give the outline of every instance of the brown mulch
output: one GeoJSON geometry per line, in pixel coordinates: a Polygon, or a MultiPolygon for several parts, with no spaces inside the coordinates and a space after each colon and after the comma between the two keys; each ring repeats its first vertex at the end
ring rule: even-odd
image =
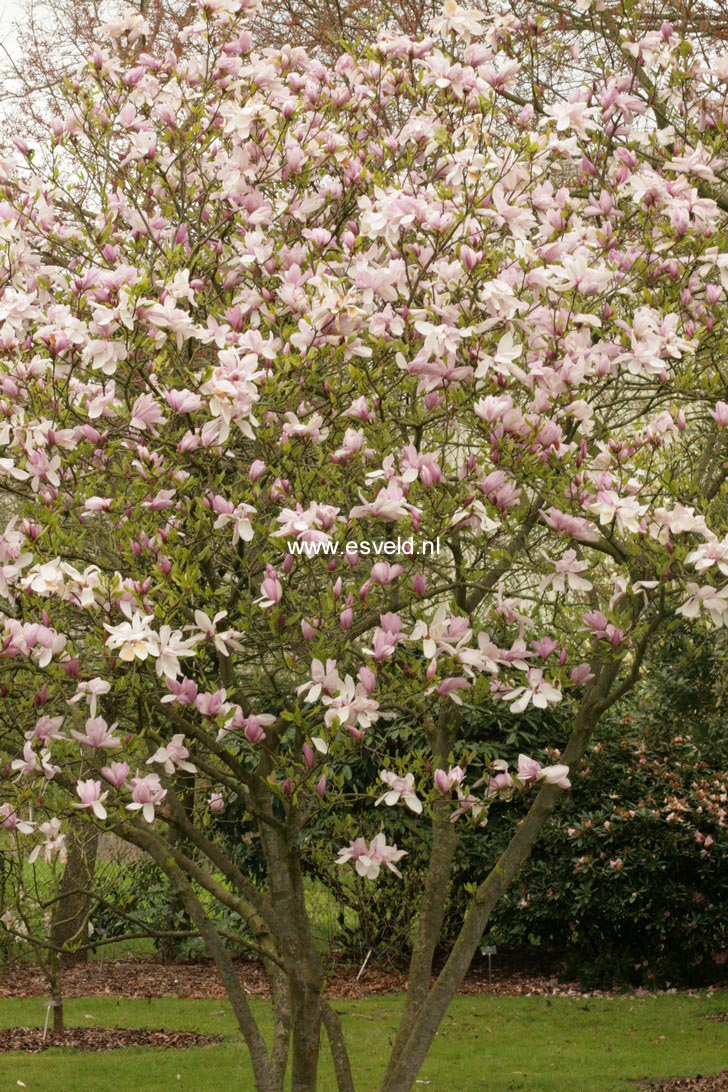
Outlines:
{"type": "Polygon", "coordinates": [[[692,1090],[696,1092],[726,1092],[728,1088],[728,1069],[721,1073],[711,1076],[704,1077],[700,1075],[692,1078],[676,1078],[639,1085],[645,1092],[670,1092],[681,1089],[692,1090]]]}
{"type": "MultiPolygon", "coordinates": [[[[155,958],[123,958],[103,961],[95,960],[61,971],[62,995],[66,998],[102,996],[142,999],[166,997],[193,999],[224,999],[226,995],[213,962],[203,958],[166,964],[155,958]]],[[[558,975],[527,971],[519,967],[504,965],[494,967],[491,982],[486,967],[476,965],[471,969],[461,987],[460,993],[466,995],[487,993],[502,996],[574,996],[607,997],[612,995],[606,990],[584,991],[577,983],[560,981],[558,975]]],[[[342,967],[330,976],[327,996],[337,999],[353,999],[402,991],[406,986],[406,973],[400,970],[374,967],[369,963],[357,981],[358,968],[342,967]]],[[[44,996],[48,993],[47,983],[36,965],[30,962],[18,961],[0,966],[0,998],[44,996]]],[[[245,993],[251,996],[267,996],[270,988],[262,965],[255,959],[237,959],[236,966],[240,982],[245,993]]],[[[647,990],[634,990],[635,996],[647,996],[647,990]]]]}
{"type": "MultiPolygon", "coordinates": [[[[62,971],[62,995],[66,998],[102,996],[143,999],[165,997],[196,999],[224,999],[226,995],[214,964],[206,959],[165,963],[152,959],[95,960],[62,971]]],[[[474,967],[469,973],[459,992],[468,995],[488,993],[504,996],[583,996],[584,992],[576,983],[561,983],[556,975],[536,974],[510,968],[494,969],[491,983],[486,968],[474,967]]],[[[338,999],[352,999],[401,991],[406,987],[406,974],[401,970],[376,968],[368,965],[357,981],[358,968],[343,968],[331,976],[327,996],[338,999]]],[[[48,993],[47,983],[35,964],[18,961],[4,966],[0,971],[0,998],[42,996],[48,993]]],[[[270,990],[263,967],[255,960],[241,959],[236,961],[238,976],[245,993],[252,996],[267,996],[270,990]]],[[[607,991],[591,991],[590,996],[608,996],[607,991]]]]}
{"type": "Polygon", "coordinates": [[[122,1028],[76,1027],[67,1028],[63,1034],[55,1034],[49,1031],[45,1039],[41,1028],[14,1027],[0,1030],[0,1053],[15,1051],[36,1053],[52,1047],[64,1047],[84,1051],[104,1051],[129,1047],[160,1047],[170,1049],[177,1049],[216,1044],[222,1041],[220,1036],[198,1034],[193,1032],[122,1028]]]}

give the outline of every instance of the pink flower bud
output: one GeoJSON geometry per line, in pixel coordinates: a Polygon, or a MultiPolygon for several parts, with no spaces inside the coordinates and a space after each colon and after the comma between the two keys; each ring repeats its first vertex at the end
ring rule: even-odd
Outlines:
{"type": "Polygon", "coordinates": [[[304,761],[306,768],[310,769],[314,767],[315,758],[313,750],[309,743],[305,742],[302,749],[304,761]]]}
{"type": "Polygon", "coordinates": [[[451,791],[451,785],[447,774],[445,770],[439,768],[435,771],[434,778],[434,782],[435,786],[441,793],[450,795],[451,791]]]}
{"type": "Polygon", "coordinates": [[[359,669],[358,676],[359,680],[368,694],[372,694],[376,688],[376,677],[369,667],[364,666],[359,669]]]}
{"type": "Polygon", "coordinates": [[[260,479],[267,471],[267,466],[262,460],[255,460],[251,465],[249,469],[249,478],[252,483],[260,479]]]}
{"type": "Polygon", "coordinates": [[[321,798],[325,795],[327,787],[327,780],[326,776],[322,774],[317,783],[315,791],[321,798]]]}
{"type": "Polygon", "coordinates": [[[426,576],[422,573],[415,573],[412,578],[412,585],[413,589],[418,596],[424,596],[426,589],[426,576]]]}

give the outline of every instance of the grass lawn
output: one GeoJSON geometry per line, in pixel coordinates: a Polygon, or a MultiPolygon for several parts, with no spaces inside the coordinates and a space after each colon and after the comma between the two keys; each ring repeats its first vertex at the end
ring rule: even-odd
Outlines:
{"type": "MultiPolygon", "coordinates": [[[[602,999],[461,997],[454,1001],[419,1078],[427,1092],[454,1092],[461,1089],[532,1089],[565,1092],[597,1092],[633,1088],[635,1079],[716,1073],[728,1065],[728,1024],[706,1019],[728,1008],[728,991],[708,995],[602,999]]],[[[15,1089],[22,1080],[29,1092],[163,1092],[185,1088],[191,1092],[252,1092],[253,1087],[244,1049],[237,1038],[231,1014],[224,1002],[164,999],[150,1001],[90,998],[66,1002],[67,1024],[181,1029],[216,1033],[230,1040],[217,1046],[185,1050],[129,1049],[91,1055],[55,1049],[40,1055],[0,1054],[0,1092],[15,1089]]],[[[400,995],[337,1002],[352,1051],[357,1092],[375,1092],[396,1016],[402,1004],[400,995]]],[[[42,1025],[44,1013],[41,999],[0,1000],[0,1025],[42,1025]]],[[[323,1049],[320,1092],[334,1092],[335,1086],[328,1051],[323,1049]]],[[[265,1001],[253,1000],[257,1015],[267,1015],[265,1001]]]]}

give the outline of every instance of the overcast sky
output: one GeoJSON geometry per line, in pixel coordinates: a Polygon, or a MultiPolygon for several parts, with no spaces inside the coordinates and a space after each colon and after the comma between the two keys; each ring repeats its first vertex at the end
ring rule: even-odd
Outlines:
{"type": "Polygon", "coordinates": [[[0,43],[4,44],[7,48],[12,48],[13,40],[11,35],[12,25],[19,17],[20,13],[20,7],[19,0],[0,0],[0,43]]]}

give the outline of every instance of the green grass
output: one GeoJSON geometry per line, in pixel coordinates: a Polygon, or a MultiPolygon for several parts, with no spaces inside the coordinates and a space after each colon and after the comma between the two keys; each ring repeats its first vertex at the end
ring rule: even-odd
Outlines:
{"type": "MultiPolygon", "coordinates": [[[[633,1089],[635,1079],[715,1073],[725,1067],[728,1054],[728,1024],[708,1021],[707,1017],[727,1010],[728,992],[712,994],[606,999],[460,997],[454,1002],[419,1077],[426,1092],[451,1092],[462,1089],[512,1090],[527,1089],[561,1092],[600,1092],[633,1089]]],[[[91,998],[66,1002],[67,1023],[185,1029],[220,1034],[227,1040],[218,1046],[179,1051],[136,1048],[92,1055],[53,1049],[41,1055],[0,1055],[0,1092],[15,1090],[20,1079],[30,1092],[163,1092],[180,1089],[201,1092],[252,1092],[253,1086],[245,1051],[238,1039],[230,1012],[225,1002],[163,999],[149,1001],[91,998]]],[[[357,1092],[375,1092],[400,1004],[401,994],[337,1003],[352,1050],[357,1092]]],[[[42,1024],[44,1013],[41,999],[0,1001],[0,1026],[42,1024]]],[[[335,1085],[327,1049],[323,1051],[320,1092],[334,1092],[335,1085]]],[[[269,1030],[265,1001],[253,1000],[254,1008],[269,1030]]]]}

